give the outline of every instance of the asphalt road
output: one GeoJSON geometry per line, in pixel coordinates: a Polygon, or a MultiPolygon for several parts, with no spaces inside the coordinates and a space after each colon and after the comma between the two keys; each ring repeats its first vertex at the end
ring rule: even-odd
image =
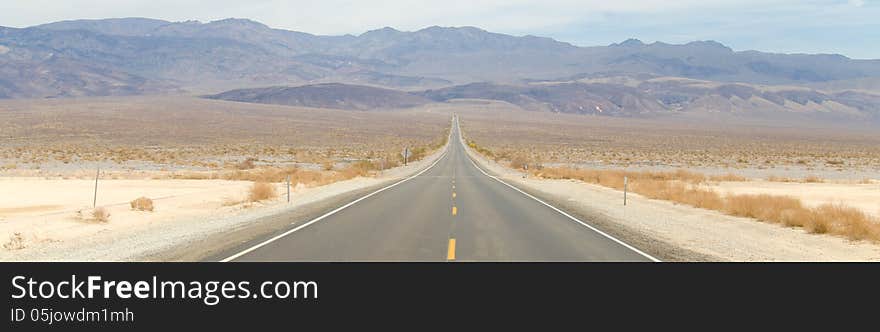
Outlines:
{"type": "Polygon", "coordinates": [[[283,233],[229,253],[225,261],[532,261],[651,261],[650,257],[499,181],[480,170],[470,159],[458,137],[458,123],[452,129],[452,140],[446,153],[432,166],[416,176],[328,214],[322,218],[305,223],[283,233]]]}

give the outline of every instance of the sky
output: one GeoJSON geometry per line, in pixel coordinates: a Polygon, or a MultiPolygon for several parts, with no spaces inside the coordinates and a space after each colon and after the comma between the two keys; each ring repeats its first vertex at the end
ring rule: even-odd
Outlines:
{"type": "Polygon", "coordinates": [[[145,17],[176,21],[197,20],[205,22],[231,17],[252,19],[273,27],[325,35],[354,34],[388,26],[403,30],[416,30],[429,26],[476,26],[490,31],[518,35],[533,35],[549,37],[581,46],[606,45],[634,37],[645,42],[685,43],[696,40],[715,40],[738,50],[754,50],[788,53],[835,53],[862,59],[880,59],[880,0],[612,0],[550,0],[536,1],[514,0],[374,0],[370,1],[330,0],[311,1],[254,0],[0,0],[0,26],[23,27],[62,20],[126,17],[145,17]]]}

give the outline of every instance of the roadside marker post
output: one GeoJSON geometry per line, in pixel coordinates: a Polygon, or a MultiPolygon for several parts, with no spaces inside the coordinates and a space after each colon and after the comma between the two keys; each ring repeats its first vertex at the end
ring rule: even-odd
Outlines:
{"type": "Polygon", "coordinates": [[[405,148],[402,154],[404,159],[404,166],[407,166],[408,160],[409,155],[410,157],[410,151],[409,147],[405,147],[405,148]]]}
{"type": "Polygon", "coordinates": [[[624,190],[623,205],[626,206],[627,202],[627,193],[628,179],[626,175],[624,178],[624,190]]]}
{"type": "Polygon", "coordinates": [[[286,181],[287,187],[287,203],[290,203],[290,175],[287,175],[286,181]]]}
{"type": "Polygon", "coordinates": [[[94,189],[93,202],[93,208],[96,208],[96,201],[98,185],[98,180],[100,173],[100,168],[98,167],[96,172],[96,176],[94,189]]]}

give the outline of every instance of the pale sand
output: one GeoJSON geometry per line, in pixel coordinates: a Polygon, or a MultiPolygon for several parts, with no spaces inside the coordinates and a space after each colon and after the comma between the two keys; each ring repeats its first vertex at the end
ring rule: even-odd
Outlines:
{"type": "Polygon", "coordinates": [[[21,233],[26,248],[17,250],[0,249],[0,261],[108,261],[135,260],[181,244],[197,241],[209,235],[235,228],[244,227],[262,217],[283,212],[349,192],[404,178],[427,166],[442,154],[442,150],[408,166],[386,170],[375,177],[353,179],[311,188],[300,186],[291,188],[291,204],[286,204],[286,184],[276,184],[279,195],[276,199],[253,204],[230,204],[243,201],[252,182],[219,180],[99,180],[97,205],[108,209],[111,214],[109,222],[103,223],[85,221],[77,218],[77,210],[91,208],[95,181],[34,178],[0,178],[0,242],[5,243],[16,233],[21,233]],[[143,195],[154,200],[155,212],[133,211],[128,202],[143,195]]]}
{"type": "Polygon", "coordinates": [[[863,184],[835,183],[791,183],[760,181],[749,181],[745,182],[723,182],[707,186],[723,194],[764,194],[795,197],[801,200],[805,205],[813,207],[828,203],[837,204],[842,204],[859,209],[868,214],[880,218],[880,183],[863,184]]]}

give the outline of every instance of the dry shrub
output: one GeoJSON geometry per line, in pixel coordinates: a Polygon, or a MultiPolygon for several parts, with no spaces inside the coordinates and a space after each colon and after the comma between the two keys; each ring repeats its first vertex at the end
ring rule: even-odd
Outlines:
{"type": "Polygon", "coordinates": [[[351,179],[357,177],[368,176],[376,168],[372,163],[365,161],[359,161],[349,165],[345,168],[337,172],[333,178],[336,181],[341,181],[351,179]]]}
{"type": "Polygon", "coordinates": [[[170,176],[171,179],[196,180],[209,180],[218,178],[218,174],[214,172],[183,172],[181,173],[175,173],[170,176]]]}
{"type": "Polygon", "coordinates": [[[276,189],[274,185],[266,182],[254,182],[249,192],[248,198],[250,202],[256,202],[269,199],[274,198],[278,196],[276,189]]]}
{"type": "Polygon", "coordinates": [[[575,169],[568,168],[545,168],[535,172],[536,175],[546,178],[557,179],[574,179],[618,189],[622,189],[625,175],[631,183],[639,182],[662,181],[676,181],[689,183],[695,185],[706,181],[706,176],[699,173],[684,170],[680,170],[664,172],[638,172],[614,170],[575,169]]]}
{"type": "Polygon", "coordinates": [[[522,156],[515,156],[510,162],[510,167],[516,169],[526,169],[526,167],[529,163],[528,159],[522,156]]]}
{"type": "Polygon", "coordinates": [[[770,182],[786,182],[784,183],[793,182],[797,182],[797,180],[790,178],[786,177],[782,177],[774,175],[770,175],[772,176],[768,176],[766,180],[770,182]]]}
{"type": "Polygon", "coordinates": [[[802,182],[807,183],[821,183],[825,181],[821,178],[817,176],[813,175],[809,175],[805,177],[804,178],[802,182]]]}
{"type": "Polygon", "coordinates": [[[154,209],[153,199],[152,201],[150,198],[144,197],[140,197],[130,202],[131,209],[141,211],[147,211],[152,212],[154,209]]]}
{"type": "Polygon", "coordinates": [[[243,161],[235,165],[235,168],[241,170],[247,170],[252,169],[256,167],[255,163],[256,159],[254,158],[248,158],[243,161]]]}
{"type": "Polygon", "coordinates": [[[9,250],[19,250],[25,248],[23,236],[18,232],[13,233],[15,234],[10,235],[9,240],[3,244],[3,248],[9,250]]]}
{"type": "MultiPolygon", "coordinates": [[[[673,172],[673,178],[670,180],[676,180],[687,181],[693,183],[701,183],[706,181],[707,179],[705,175],[700,173],[680,169],[673,172]]],[[[665,173],[661,172],[661,174],[668,174],[668,172],[665,173]]]]}
{"type": "Polygon", "coordinates": [[[290,176],[292,182],[300,182],[309,183],[319,181],[322,175],[320,171],[305,170],[293,167],[288,168],[263,168],[244,171],[234,171],[225,173],[220,176],[222,179],[229,180],[260,182],[270,182],[277,183],[286,181],[287,177],[290,176]]]}
{"type": "Polygon", "coordinates": [[[709,178],[712,181],[716,181],[737,182],[744,182],[749,180],[746,177],[742,176],[732,173],[726,173],[728,174],[718,175],[714,175],[709,178]]]}
{"type": "Polygon", "coordinates": [[[377,164],[377,168],[382,169],[387,169],[396,167],[401,165],[402,164],[399,160],[395,158],[386,157],[376,162],[377,164]]]}
{"type": "Polygon", "coordinates": [[[98,207],[92,211],[92,219],[93,221],[102,222],[108,222],[111,215],[107,209],[103,207],[98,207]]]}
{"type": "Polygon", "coordinates": [[[318,171],[298,168],[294,167],[284,168],[262,168],[250,170],[240,170],[228,172],[220,175],[220,178],[227,180],[250,181],[255,182],[278,183],[285,182],[289,176],[292,185],[301,184],[308,186],[319,186],[350,179],[361,176],[371,176],[378,166],[374,163],[367,161],[359,161],[350,164],[344,168],[332,171],[318,171]]]}
{"type": "Polygon", "coordinates": [[[690,205],[695,207],[714,210],[722,210],[725,206],[725,201],[719,194],[711,190],[695,188],[687,189],[681,193],[681,197],[674,200],[685,204],[690,205]]]}
{"type": "Polygon", "coordinates": [[[492,159],[498,159],[492,151],[484,147],[477,145],[475,141],[471,140],[467,140],[467,145],[471,148],[475,150],[486,157],[492,159]]]}
{"type": "Polygon", "coordinates": [[[772,175],[767,178],[767,181],[772,182],[780,182],[789,183],[793,182],[806,183],[823,183],[824,181],[823,179],[817,176],[813,175],[808,175],[801,179],[791,178],[772,175]]]}
{"type": "Polygon", "coordinates": [[[555,179],[574,179],[622,190],[622,180],[625,174],[629,179],[629,190],[648,198],[664,200],[722,212],[734,216],[745,217],[792,227],[801,227],[811,233],[827,233],[844,237],[854,240],[868,240],[880,243],[880,221],[855,208],[839,204],[828,204],[813,208],[805,207],[799,199],[793,197],[762,194],[758,195],[732,195],[722,196],[709,189],[701,188],[699,183],[706,178],[697,173],[677,171],[673,172],[628,172],[612,170],[598,170],[559,168],[548,168],[536,173],[539,177],[555,179]]]}
{"type": "Polygon", "coordinates": [[[783,222],[783,214],[788,210],[798,210],[803,209],[801,202],[796,198],[784,196],[776,196],[763,194],[759,195],[750,195],[731,195],[726,198],[726,203],[723,211],[730,215],[752,218],[767,222],[790,223],[793,222],[783,222]]]}
{"type": "Polygon", "coordinates": [[[812,217],[806,227],[809,231],[819,233],[828,233],[843,236],[853,240],[867,240],[880,241],[880,224],[861,211],[857,209],[839,204],[825,204],[813,209],[812,210],[812,217]]]}

